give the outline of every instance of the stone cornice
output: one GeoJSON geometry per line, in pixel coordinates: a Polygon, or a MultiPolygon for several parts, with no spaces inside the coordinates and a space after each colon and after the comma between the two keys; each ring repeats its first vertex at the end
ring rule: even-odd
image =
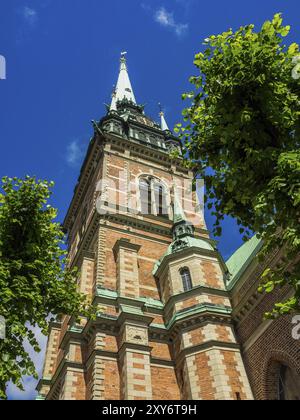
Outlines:
{"type": "Polygon", "coordinates": [[[165,314],[169,314],[168,313],[173,307],[176,303],[190,298],[194,296],[196,296],[200,294],[210,294],[225,297],[229,297],[228,291],[205,286],[203,285],[199,285],[185,292],[184,292],[171,296],[165,304],[164,307],[165,314]]]}
{"type": "Polygon", "coordinates": [[[140,251],[141,246],[133,243],[129,241],[129,240],[125,238],[120,238],[116,243],[113,248],[113,251],[116,257],[118,254],[121,248],[126,248],[124,249],[132,250],[138,253],[139,249],[140,251]]]}
{"type": "MultiPolygon", "coordinates": [[[[141,230],[148,232],[152,231],[161,235],[168,237],[169,241],[167,243],[171,243],[172,238],[172,234],[171,229],[173,224],[171,220],[164,218],[159,218],[158,216],[152,215],[143,216],[137,213],[132,213],[130,210],[127,214],[125,209],[119,209],[119,213],[115,208],[114,212],[101,216],[101,221],[102,225],[105,221],[110,221],[122,225],[126,224],[131,227],[134,227],[141,230]]],[[[207,241],[213,244],[215,242],[207,237],[208,233],[207,229],[203,228],[196,228],[196,239],[202,239],[207,241]]],[[[136,233],[134,234],[143,237],[147,237],[147,236],[136,233]]],[[[126,231],[123,229],[119,229],[119,231],[126,231]]],[[[113,230],[118,228],[112,227],[113,230]]],[[[108,205],[108,212],[110,209],[108,205]]]]}
{"type": "Polygon", "coordinates": [[[140,323],[144,323],[147,327],[148,326],[152,323],[154,318],[148,315],[147,315],[140,309],[137,310],[129,306],[121,305],[122,309],[122,310],[117,319],[117,323],[120,327],[121,326],[123,325],[125,321],[129,320],[130,321],[136,321],[140,323]]]}
{"type": "Polygon", "coordinates": [[[239,344],[214,340],[211,340],[204,343],[182,349],[179,353],[178,357],[176,359],[176,364],[180,364],[184,358],[195,353],[200,353],[209,349],[214,349],[214,348],[230,350],[240,350],[240,348],[239,344]]]}
{"type": "MultiPolygon", "coordinates": [[[[46,398],[47,400],[51,399],[52,394],[55,392],[56,385],[58,380],[60,380],[68,368],[71,368],[80,370],[84,372],[84,368],[82,363],[76,362],[72,362],[65,359],[63,359],[57,368],[50,382],[50,386],[51,386],[50,390],[46,398]]],[[[41,384],[45,384],[42,382],[44,381],[42,378],[41,384]]],[[[48,380],[46,384],[47,385],[49,385],[48,380]]]]}
{"type": "MultiPolygon", "coordinates": [[[[126,226],[141,230],[147,232],[152,232],[156,234],[164,236],[169,239],[171,239],[171,233],[169,227],[165,227],[162,225],[151,223],[150,221],[135,217],[134,215],[117,213],[115,214],[110,214],[104,215],[100,217],[100,221],[101,225],[105,226],[105,222],[110,222],[122,225],[126,224],[126,226]]],[[[138,236],[139,236],[137,232],[133,233],[138,236]]],[[[109,228],[111,227],[108,225],[106,226],[109,228]]]]}
{"type": "Polygon", "coordinates": [[[138,351],[148,353],[150,354],[153,348],[151,346],[140,344],[127,342],[123,342],[121,346],[118,351],[119,358],[124,352],[128,351],[126,350],[132,351],[138,351]]]}
{"type": "Polygon", "coordinates": [[[145,159],[144,155],[131,154],[127,148],[125,149],[120,147],[114,146],[109,149],[105,150],[104,154],[113,155],[120,157],[120,153],[128,162],[136,162],[138,157],[140,162],[146,166],[154,170],[158,169],[166,171],[170,174],[178,176],[185,179],[193,179],[194,177],[192,172],[183,166],[176,165],[173,161],[163,163],[159,160],[153,160],[145,159]]]}
{"type": "MultiPolygon", "coordinates": [[[[87,370],[91,364],[94,360],[96,356],[99,356],[104,358],[119,360],[120,355],[120,351],[116,352],[98,349],[92,351],[88,358],[86,362],[87,370]]],[[[150,355],[150,364],[153,365],[155,364],[167,367],[173,367],[175,366],[175,362],[166,359],[155,357],[154,357],[150,355]]],[[[150,347],[145,346],[144,352],[145,351],[149,351],[150,347]]]]}
{"type": "MultiPolygon", "coordinates": [[[[183,258],[189,255],[197,254],[203,256],[212,257],[218,259],[219,262],[220,260],[220,256],[218,251],[209,250],[202,248],[201,248],[194,246],[190,246],[192,247],[187,247],[173,253],[165,256],[159,266],[155,274],[156,277],[159,278],[165,269],[168,264],[172,262],[177,260],[179,258],[183,258]]],[[[210,240],[206,238],[202,238],[208,241],[210,240]]]]}
{"type": "Polygon", "coordinates": [[[164,304],[163,302],[157,300],[144,298],[129,298],[118,295],[116,291],[104,289],[99,287],[93,300],[93,304],[107,304],[113,306],[119,306],[120,304],[124,304],[130,306],[138,307],[146,311],[148,310],[154,313],[163,314],[167,315],[169,311],[173,308],[176,303],[190,298],[194,296],[198,296],[200,294],[210,294],[225,297],[229,297],[228,292],[224,290],[213,288],[202,285],[195,287],[188,291],[180,293],[176,295],[171,296],[168,301],[164,304]]]}
{"type": "Polygon", "coordinates": [[[80,341],[82,341],[82,328],[80,331],[79,329],[76,331],[69,328],[65,333],[60,343],[59,348],[61,349],[65,349],[68,344],[72,342],[73,343],[77,343],[80,341]]]}
{"type": "Polygon", "coordinates": [[[166,367],[170,367],[174,368],[176,365],[174,361],[170,360],[162,359],[163,358],[153,357],[151,355],[150,360],[150,364],[153,365],[157,365],[166,367]]]}
{"type": "Polygon", "coordinates": [[[169,151],[160,148],[156,148],[149,146],[149,143],[144,141],[133,139],[132,138],[128,139],[121,136],[120,137],[113,134],[105,133],[106,140],[110,143],[112,147],[117,147],[117,149],[125,152],[125,150],[130,152],[132,156],[140,157],[143,159],[147,158],[164,166],[166,169],[170,169],[173,164],[188,174],[189,170],[184,166],[182,159],[178,158],[174,159],[170,157],[169,151]]]}
{"type": "Polygon", "coordinates": [[[184,311],[180,313],[175,313],[171,320],[167,323],[166,327],[170,332],[173,335],[178,333],[178,330],[201,324],[209,320],[213,323],[217,321],[224,323],[231,323],[231,309],[223,306],[210,304],[199,304],[192,308],[184,311]]]}
{"type": "Polygon", "coordinates": [[[150,336],[153,332],[152,338],[155,336],[161,340],[167,341],[178,334],[183,328],[200,325],[209,321],[213,323],[221,322],[227,324],[231,324],[231,309],[229,308],[218,305],[199,304],[191,309],[188,309],[180,313],[175,314],[166,326],[161,324],[155,324],[151,325],[153,317],[143,314],[142,310],[132,311],[131,313],[122,311],[118,316],[99,314],[95,321],[88,321],[82,331],[67,331],[63,339],[64,347],[69,339],[88,339],[95,329],[98,328],[111,334],[119,334],[120,330],[126,319],[133,322],[143,323],[148,326],[150,336]]]}
{"type": "Polygon", "coordinates": [[[107,304],[113,306],[125,305],[130,306],[141,308],[148,308],[158,313],[162,313],[164,306],[162,302],[157,300],[146,298],[132,298],[120,296],[116,291],[109,290],[99,287],[98,286],[96,293],[93,303],[100,303],[107,304]]]}

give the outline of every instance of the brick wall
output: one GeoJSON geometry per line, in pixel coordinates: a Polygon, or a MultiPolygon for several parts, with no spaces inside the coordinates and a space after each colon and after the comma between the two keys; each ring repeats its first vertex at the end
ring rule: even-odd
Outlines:
{"type": "Polygon", "coordinates": [[[274,321],[268,328],[244,353],[244,359],[246,367],[255,397],[260,400],[273,399],[277,399],[278,376],[279,374],[278,369],[273,367],[282,364],[290,367],[300,375],[300,341],[292,338],[292,316],[285,316],[274,321]]]}
{"type": "Polygon", "coordinates": [[[118,400],[121,398],[120,381],[120,375],[119,368],[117,360],[105,360],[104,363],[104,399],[107,400],[118,400]]]}
{"type": "Polygon", "coordinates": [[[174,368],[168,367],[151,366],[151,373],[153,393],[153,400],[163,400],[167,401],[174,400],[180,400],[180,393],[178,384],[174,368]]]}
{"type": "MultiPolygon", "coordinates": [[[[292,331],[293,325],[291,316],[283,316],[273,321],[264,321],[264,313],[272,311],[275,303],[285,301],[292,292],[288,285],[280,289],[274,289],[273,293],[265,294],[257,294],[261,274],[267,262],[260,264],[254,260],[243,274],[240,280],[232,292],[232,299],[235,305],[234,310],[236,321],[236,331],[243,350],[243,357],[246,369],[255,398],[261,400],[273,400],[278,399],[279,369],[281,365],[288,366],[296,373],[300,374],[300,341],[294,340],[292,336],[292,331]]],[[[268,264],[275,264],[278,259],[278,253],[274,253],[268,257],[268,264]]]]}

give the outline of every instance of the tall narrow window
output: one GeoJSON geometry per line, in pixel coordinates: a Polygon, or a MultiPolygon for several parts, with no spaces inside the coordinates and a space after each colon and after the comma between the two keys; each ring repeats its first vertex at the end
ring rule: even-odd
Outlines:
{"type": "Polygon", "coordinates": [[[141,212],[143,214],[151,214],[152,212],[152,206],[151,187],[151,182],[145,179],[141,179],[140,182],[140,192],[141,212]]]}
{"type": "Polygon", "coordinates": [[[155,193],[155,200],[157,215],[161,216],[162,217],[168,217],[168,213],[167,202],[166,196],[167,196],[165,187],[159,183],[155,183],[154,189],[155,193]]]}
{"type": "Polygon", "coordinates": [[[87,207],[86,205],[83,209],[81,216],[81,224],[79,232],[80,238],[81,239],[84,233],[85,233],[87,220],[87,207]]]}
{"type": "Polygon", "coordinates": [[[284,400],[286,399],[285,390],[285,384],[286,370],[287,370],[286,366],[281,365],[283,366],[280,367],[279,376],[279,386],[278,390],[279,396],[278,394],[279,400],[284,400]]]}
{"type": "Polygon", "coordinates": [[[182,281],[184,291],[187,291],[192,289],[193,288],[192,281],[189,269],[188,268],[184,268],[180,270],[180,273],[182,281]]]}

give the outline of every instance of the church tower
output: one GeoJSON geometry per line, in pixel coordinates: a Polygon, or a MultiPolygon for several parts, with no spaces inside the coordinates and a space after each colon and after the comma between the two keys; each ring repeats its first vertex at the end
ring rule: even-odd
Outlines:
{"type": "Polygon", "coordinates": [[[71,317],[64,317],[51,324],[43,375],[38,387],[39,399],[56,400],[169,400],[240,399],[249,400],[253,398],[232,323],[230,299],[225,287],[226,267],[207,230],[196,191],[191,188],[193,175],[171,151],[180,149],[180,144],[169,128],[162,111],[160,125],[147,117],[142,106],[137,103],[128,74],[125,52],[121,54],[119,78],[106,114],[99,122],[93,122],[94,132],[64,224],[68,236],[70,265],[79,267],[78,287],[98,308],[97,318],[93,321],[84,319],[78,325],[71,317]]]}

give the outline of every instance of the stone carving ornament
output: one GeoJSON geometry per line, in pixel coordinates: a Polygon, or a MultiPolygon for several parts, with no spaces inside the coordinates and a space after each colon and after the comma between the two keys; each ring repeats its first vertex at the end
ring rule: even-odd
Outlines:
{"type": "Polygon", "coordinates": [[[133,327],[127,327],[126,332],[126,337],[127,341],[138,344],[147,345],[148,345],[148,335],[146,330],[142,328],[131,326],[133,327]]]}

